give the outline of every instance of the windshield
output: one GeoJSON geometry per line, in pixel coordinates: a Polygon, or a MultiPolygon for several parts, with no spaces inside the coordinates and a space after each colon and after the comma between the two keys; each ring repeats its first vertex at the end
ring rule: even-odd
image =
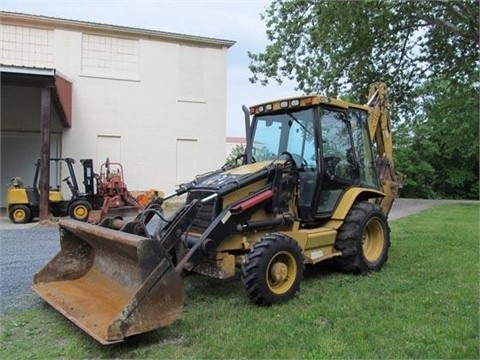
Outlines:
{"type": "Polygon", "coordinates": [[[316,169],[316,153],[315,140],[313,126],[313,108],[283,113],[258,115],[254,118],[253,125],[254,133],[252,139],[253,146],[252,151],[252,155],[255,161],[272,160],[278,157],[284,152],[289,152],[293,157],[298,166],[306,167],[316,169]]]}

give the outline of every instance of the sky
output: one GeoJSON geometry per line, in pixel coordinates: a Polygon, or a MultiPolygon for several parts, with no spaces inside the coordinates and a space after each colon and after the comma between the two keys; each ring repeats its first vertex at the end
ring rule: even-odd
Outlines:
{"type": "Polygon", "coordinates": [[[274,99],[296,95],[293,83],[288,82],[278,85],[274,82],[266,86],[250,83],[251,72],[248,68],[250,61],[247,54],[248,50],[255,53],[263,51],[268,42],[265,33],[266,27],[260,16],[270,1],[263,0],[132,0],[0,0],[0,10],[23,13],[138,28],[237,41],[228,51],[227,68],[227,91],[226,136],[244,136],[244,118],[241,109],[242,105],[248,106],[274,99]]]}

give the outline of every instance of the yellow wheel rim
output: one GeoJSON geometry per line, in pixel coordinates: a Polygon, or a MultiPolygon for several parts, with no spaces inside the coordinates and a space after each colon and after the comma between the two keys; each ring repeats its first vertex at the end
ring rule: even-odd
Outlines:
{"type": "Polygon", "coordinates": [[[385,241],[384,230],[382,225],[379,220],[374,218],[369,221],[363,232],[362,237],[362,244],[363,252],[365,257],[368,262],[376,262],[380,257],[383,251],[385,245],[385,241]]]}
{"type": "Polygon", "coordinates": [[[24,210],[22,209],[16,209],[13,213],[13,217],[16,223],[17,222],[21,222],[25,221],[26,217],[26,214],[24,210]]]}
{"type": "Polygon", "coordinates": [[[295,280],[298,269],[295,259],[289,252],[283,251],[276,254],[270,261],[267,267],[266,274],[267,283],[270,290],[274,293],[279,295],[287,292],[292,286],[295,280]]]}
{"type": "Polygon", "coordinates": [[[88,214],[88,210],[86,206],[84,205],[79,205],[75,207],[73,212],[76,219],[80,219],[82,220],[86,218],[88,214]]]}

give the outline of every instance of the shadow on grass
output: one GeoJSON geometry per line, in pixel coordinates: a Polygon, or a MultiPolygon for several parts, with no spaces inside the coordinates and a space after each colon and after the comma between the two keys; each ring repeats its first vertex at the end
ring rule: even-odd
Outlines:
{"type": "Polygon", "coordinates": [[[340,273],[342,272],[337,268],[333,259],[330,259],[313,265],[308,263],[305,268],[304,277],[305,280],[308,280],[321,277],[329,276],[333,274],[340,273]]]}

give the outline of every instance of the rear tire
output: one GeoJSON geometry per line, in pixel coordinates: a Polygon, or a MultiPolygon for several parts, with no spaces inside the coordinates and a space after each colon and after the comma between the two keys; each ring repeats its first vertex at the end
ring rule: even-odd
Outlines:
{"type": "Polygon", "coordinates": [[[353,205],[339,231],[335,245],[335,249],[340,250],[344,255],[336,258],[336,262],[341,269],[345,271],[359,273],[366,273],[380,270],[387,260],[390,243],[390,231],[386,217],[381,211],[378,205],[367,202],[358,202],[353,205]]]}
{"type": "Polygon", "coordinates": [[[12,222],[17,224],[26,223],[30,222],[32,220],[32,216],[31,211],[29,207],[25,205],[15,205],[10,208],[9,213],[9,217],[12,222]]]}
{"type": "Polygon", "coordinates": [[[77,200],[73,202],[72,202],[69,207],[68,209],[68,213],[71,218],[80,221],[87,221],[88,217],[89,214],[92,209],[91,205],[88,201],[84,200],[77,200]]]}
{"type": "Polygon", "coordinates": [[[292,239],[280,233],[266,234],[260,241],[253,245],[249,253],[246,255],[244,264],[242,266],[242,274],[241,279],[244,287],[251,301],[258,305],[269,305],[281,303],[292,298],[300,288],[300,283],[303,278],[304,266],[302,252],[297,243],[292,239]]]}

